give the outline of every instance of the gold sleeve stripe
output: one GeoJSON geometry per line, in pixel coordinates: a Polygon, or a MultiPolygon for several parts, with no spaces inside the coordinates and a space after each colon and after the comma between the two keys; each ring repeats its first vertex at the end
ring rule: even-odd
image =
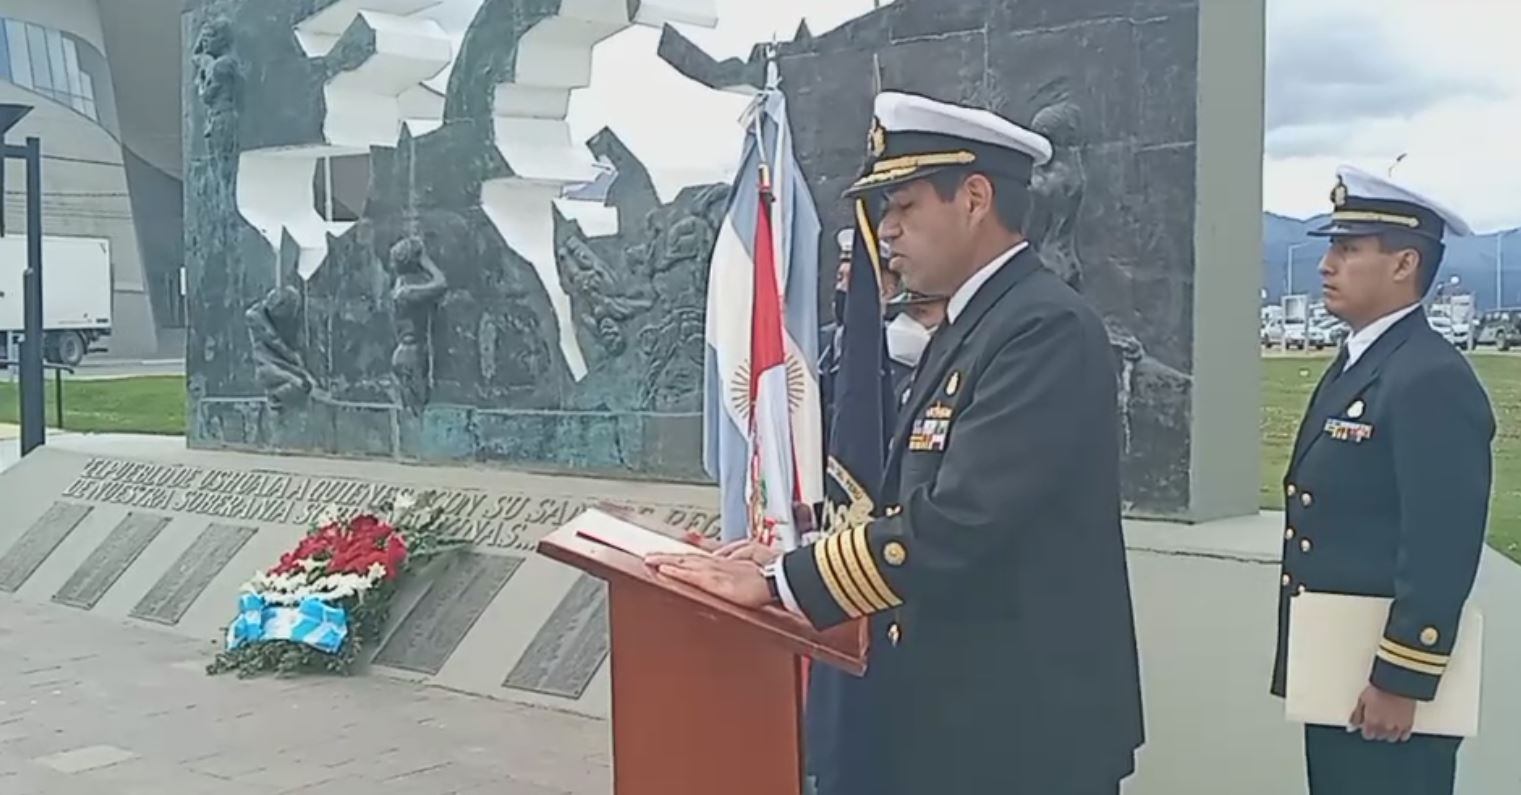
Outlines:
{"type": "Polygon", "coordinates": [[[1444,667],[1429,665],[1409,660],[1391,653],[1380,647],[1375,654],[1378,658],[1392,665],[1418,673],[1434,676],[1441,676],[1446,672],[1444,667]]]}
{"type": "Polygon", "coordinates": [[[1425,652],[1405,646],[1385,637],[1381,643],[1381,648],[1391,653],[1413,661],[1432,665],[1443,666],[1447,665],[1450,660],[1450,655],[1442,655],[1425,652]]]}
{"type": "Polygon", "coordinates": [[[867,539],[867,527],[860,527],[850,532],[852,546],[861,563],[866,574],[867,580],[890,607],[897,607],[902,605],[903,601],[890,587],[882,575],[871,554],[867,539]]]}
{"type": "Polygon", "coordinates": [[[828,561],[826,548],[833,536],[821,542],[814,544],[813,548],[816,566],[823,581],[831,596],[845,613],[851,618],[859,618],[862,614],[847,598],[828,561]]]}
{"type": "Polygon", "coordinates": [[[850,538],[841,537],[839,550],[849,574],[850,580],[869,606],[872,613],[883,611],[892,607],[867,578],[864,573],[865,569],[855,552],[855,545],[849,542],[856,536],[856,530],[852,529],[845,532],[850,538]]]}
{"type": "Polygon", "coordinates": [[[857,587],[856,581],[846,564],[844,550],[840,542],[844,539],[840,533],[828,538],[823,542],[826,548],[826,553],[836,579],[842,586],[845,594],[860,615],[867,615],[877,612],[857,587]]]}

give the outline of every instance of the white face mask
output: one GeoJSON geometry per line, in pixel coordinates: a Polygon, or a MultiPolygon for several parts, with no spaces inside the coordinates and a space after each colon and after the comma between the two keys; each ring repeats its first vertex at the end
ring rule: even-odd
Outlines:
{"type": "Polygon", "coordinates": [[[924,327],[905,312],[896,316],[886,329],[886,338],[889,357],[906,366],[913,367],[917,365],[931,338],[932,331],[924,327]]]}

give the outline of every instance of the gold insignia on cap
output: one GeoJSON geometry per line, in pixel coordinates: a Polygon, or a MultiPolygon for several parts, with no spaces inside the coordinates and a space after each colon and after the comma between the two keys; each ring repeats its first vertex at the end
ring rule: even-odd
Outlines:
{"type": "Polygon", "coordinates": [[[953,372],[949,378],[946,385],[946,393],[949,397],[955,395],[959,389],[961,381],[961,376],[959,372],[953,372]]]}
{"type": "Polygon", "coordinates": [[[906,560],[906,550],[899,542],[890,542],[884,547],[883,556],[886,562],[890,565],[896,567],[903,565],[906,560]]]}
{"type": "Polygon", "coordinates": [[[1361,400],[1355,400],[1348,408],[1346,413],[1349,418],[1357,419],[1363,416],[1365,409],[1365,403],[1361,400]]]}
{"type": "Polygon", "coordinates": [[[1440,635],[1437,629],[1433,627],[1427,627],[1420,633],[1420,640],[1424,646],[1435,646],[1439,640],[1440,635]]]}
{"type": "Polygon", "coordinates": [[[872,123],[868,136],[868,150],[873,157],[881,157],[886,148],[886,130],[882,126],[879,119],[874,117],[872,123]]]}
{"type": "Polygon", "coordinates": [[[1348,189],[1344,181],[1339,177],[1337,184],[1333,189],[1331,193],[1331,199],[1333,206],[1340,208],[1345,205],[1347,201],[1349,193],[1348,189]]]}

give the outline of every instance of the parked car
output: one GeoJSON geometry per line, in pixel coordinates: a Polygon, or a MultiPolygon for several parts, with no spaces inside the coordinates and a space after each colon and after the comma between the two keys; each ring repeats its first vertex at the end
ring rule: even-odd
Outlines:
{"type": "Polygon", "coordinates": [[[1282,344],[1284,335],[1284,326],[1281,319],[1271,319],[1261,325],[1261,344],[1265,347],[1270,348],[1282,344]]]}
{"type": "Polygon", "coordinates": [[[1450,318],[1443,316],[1429,316],[1428,321],[1430,327],[1450,343],[1457,344],[1456,337],[1453,324],[1450,318]]]}
{"type": "Polygon", "coordinates": [[[1449,338],[1457,347],[1467,350],[1472,350],[1474,346],[1473,343],[1472,325],[1467,321],[1461,321],[1453,322],[1449,321],[1451,324],[1451,332],[1449,338]]]}
{"type": "Polygon", "coordinates": [[[1350,333],[1350,328],[1343,322],[1331,316],[1326,316],[1311,326],[1308,336],[1308,344],[1316,350],[1340,346],[1350,333]]]}
{"type": "Polygon", "coordinates": [[[1503,351],[1521,345],[1521,308],[1492,310],[1483,314],[1478,330],[1474,337],[1475,344],[1479,346],[1494,345],[1503,351]]]}
{"type": "Polygon", "coordinates": [[[1304,351],[1307,346],[1307,324],[1303,321],[1288,320],[1284,324],[1282,342],[1285,349],[1296,348],[1304,351]]]}

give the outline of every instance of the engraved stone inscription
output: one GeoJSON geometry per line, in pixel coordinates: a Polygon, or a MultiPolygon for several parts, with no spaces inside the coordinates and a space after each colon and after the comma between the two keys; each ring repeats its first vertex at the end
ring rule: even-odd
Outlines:
{"type": "Polygon", "coordinates": [[[57,547],[93,509],[88,506],[59,502],[55,502],[11,547],[0,560],[0,591],[14,592],[21,587],[57,547]]]}
{"type": "Polygon", "coordinates": [[[437,674],[486,608],[523,562],[519,557],[464,552],[456,555],[432,582],[428,590],[387,640],[375,659],[376,664],[427,674],[437,674]]]}
{"type": "Polygon", "coordinates": [[[136,618],[174,626],[210,583],[257,532],[253,527],[214,523],[209,525],[133,609],[130,615],[136,618]]]}
{"type": "MultiPolygon", "coordinates": [[[[433,491],[443,511],[449,534],[483,546],[531,551],[540,539],[598,501],[585,496],[471,489],[438,489],[372,482],[357,479],[149,464],[118,459],[93,458],[62,496],[81,501],[126,505],[143,509],[181,512],[237,521],[309,526],[330,506],[349,511],[366,508],[400,491],[433,491]]],[[[678,532],[695,532],[711,537],[717,536],[719,513],[713,508],[611,500],[612,504],[678,532]]]]}
{"type": "Polygon", "coordinates": [[[505,687],[574,699],[580,698],[608,655],[609,645],[606,587],[601,580],[582,574],[536,635],[524,654],[503,683],[505,687]]]}
{"type": "Polygon", "coordinates": [[[92,609],[117,580],[124,573],[170,521],[169,517],[131,511],[93,551],[52,598],[54,602],[87,610],[92,609]]]}

